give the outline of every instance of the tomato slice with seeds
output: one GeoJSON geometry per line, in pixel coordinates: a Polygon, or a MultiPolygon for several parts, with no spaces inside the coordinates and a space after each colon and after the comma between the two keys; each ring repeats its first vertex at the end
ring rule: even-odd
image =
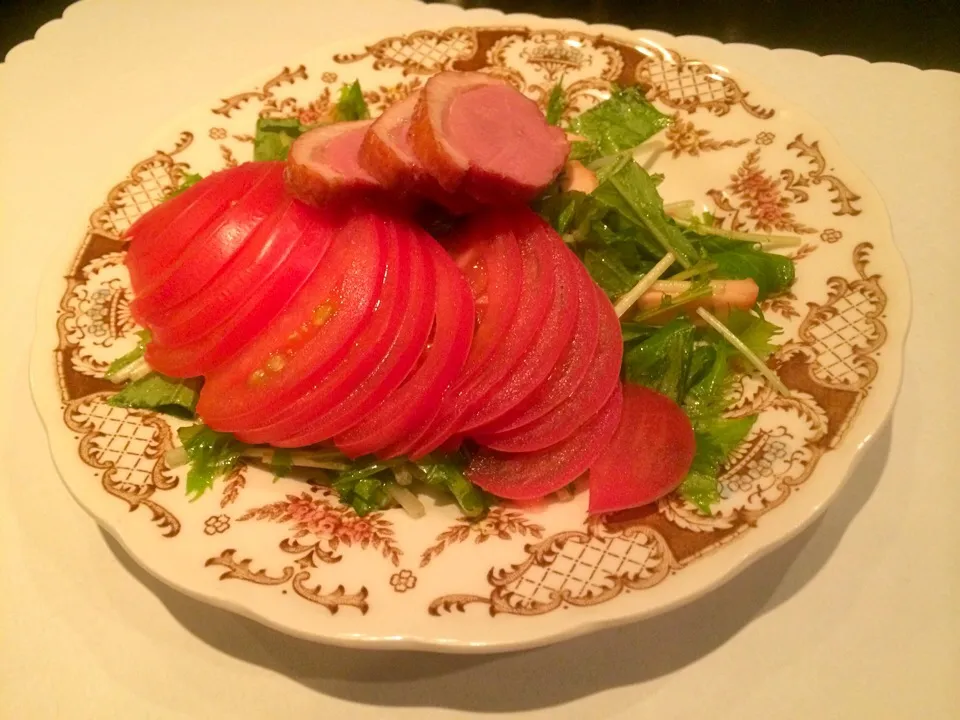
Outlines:
{"type": "Polygon", "coordinates": [[[468,479],[479,487],[499,497],[514,500],[535,500],[565,487],[586,471],[609,443],[620,423],[623,396],[619,384],[602,407],[568,438],[553,446],[531,453],[504,453],[483,449],[472,457],[466,473],[468,479]]]}
{"type": "Polygon", "coordinates": [[[335,236],[328,251],[312,275],[283,311],[258,334],[237,356],[208,374],[198,402],[197,412],[211,428],[221,431],[232,431],[251,427],[261,418],[278,413],[338,364],[346,354],[376,305],[384,278],[386,236],[389,227],[384,218],[369,211],[352,214],[335,236]]]}
{"type": "Polygon", "coordinates": [[[437,413],[442,395],[463,369],[470,351],[475,317],[472,294],[464,276],[443,249],[425,233],[421,240],[428,254],[436,272],[436,300],[432,315],[432,336],[415,369],[399,388],[391,393],[358,424],[334,438],[336,445],[351,458],[374,453],[385,458],[396,457],[396,445],[416,434],[416,429],[426,427],[437,413]]]}
{"type": "MultiPolygon", "coordinates": [[[[407,236],[411,260],[411,271],[408,285],[396,291],[407,298],[396,329],[388,328],[385,334],[388,338],[392,336],[392,344],[385,352],[375,369],[353,386],[348,386],[349,394],[338,403],[326,410],[316,411],[308,426],[293,437],[279,440],[275,444],[282,447],[299,447],[324,441],[350,428],[394,391],[408,376],[423,353],[433,322],[433,306],[436,295],[436,282],[435,269],[424,243],[424,234],[413,226],[400,229],[400,237],[407,236]]],[[[343,364],[350,363],[349,357],[343,364]]]]}
{"type": "MultiPolygon", "coordinates": [[[[399,358],[391,354],[398,342],[408,342],[411,327],[404,327],[408,319],[419,320],[427,313],[410,311],[411,300],[415,292],[423,292],[425,283],[423,262],[414,237],[407,227],[392,223],[388,233],[385,280],[377,303],[364,327],[340,362],[311,388],[275,415],[259,417],[255,426],[237,431],[237,438],[252,444],[265,443],[281,447],[297,447],[313,444],[330,438],[341,425],[345,417],[349,420],[360,406],[361,413],[373,392],[375,401],[379,383],[384,380],[379,371],[386,370],[389,377],[397,359],[405,359],[401,350],[399,358]]],[[[428,322],[423,320],[424,328],[420,334],[420,346],[410,360],[411,366],[426,340],[428,322]]]]}
{"type": "Polygon", "coordinates": [[[165,318],[171,309],[196,296],[219,274],[254,236],[259,228],[284,200],[283,167],[281,163],[262,163],[260,179],[238,200],[192,240],[169,271],[164,281],[153,285],[152,289],[138,293],[131,305],[131,310],[140,321],[149,327],[165,318]]]}

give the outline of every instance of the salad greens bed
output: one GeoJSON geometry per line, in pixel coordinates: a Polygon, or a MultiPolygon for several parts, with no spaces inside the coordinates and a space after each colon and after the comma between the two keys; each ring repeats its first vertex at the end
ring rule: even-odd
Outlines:
{"type": "MultiPolygon", "coordinates": [[[[711,295],[717,280],[753,279],[759,287],[759,301],[787,290],[794,281],[793,261],[763,249],[790,244],[791,239],[735,233],[715,227],[712,216],[693,217],[691,201],[665,206],[657,188],[663,177],[651,174],[633,159],[634,150],[673,122],[646,100],[638,88],[614,89],[609,98],[571,120],[565,129],[576,136],[570,156],[596,173],[598,185],[592,192],[562,191],[559,181],[534,202],[534,208],[559,232],[612,302],[627,296],[618,312],[630,306],[656,279],[681,282],[681,292],[665,296],[661,306],[631,315],[622,312],[623,379],[652,388],[673,398],[689,416],[696,436],[696,456],[679,493],[707,516],[720,498],[719,474],[726,460],[749,433],[757,417],[726,417],[733,389],[739,376],[757,369],[778,385],[763,364],[777,347],[773,342],[782,329],[765,319],[759,309],[732,311],[722,325],[700,311],[705,323],[696,323],[678,308],[711,295]]],[[[328,484],[360,515],[399,504],[416,516],[424,512],[413,491],[449,496],[468,517],[481,517],[494,499],[471,484],[464,474],[469,450],[412,461],[403,458],[385,461],[370,456],[351,461],[333,448],[319,447],[291,451],[243,444],[231,436],[194,423],[177,431],[182,445],[167,455],[169,465],[189,464],[185,489],[194,499],[245,462],[260,462],[278,477],[293,475],[328,484]]],[[[150,334],[143,331],[137,347],[110,365],[107,378],[128,384],[108,401],[116,406],[154,410],[192,419],[202,379],[177,380],[151,371],[142,357],[150,334]]],[[[254,146],[254,160],[284,160],[294,139],[310,128],[294,118],[258,118],[254,146]]],[[[370,118],[359,82],[344,86],[330,118],[332,122],[370,118]]],[[[569,102],[559,82],[548,96],[546,115],[549,123],[559,125],[569,102]]],[[[200,175],[187,175],[177,193],[201,179],[200,175]]]]}

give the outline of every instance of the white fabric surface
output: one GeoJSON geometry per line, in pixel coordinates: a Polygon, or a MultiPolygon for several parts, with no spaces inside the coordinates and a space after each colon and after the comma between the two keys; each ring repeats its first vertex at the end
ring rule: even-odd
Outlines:
{"type": "MultiPolygon", "coordinates": [[[[915,306],[903,391],[892,420],[827,514],[795,540],[698,602],[660,618],[540,650],[498,657],[454,657],[348,651],[300,642],[182,596],[141,572],[71,499],[56,476],[26,381],[37,284],[53,244],[79,239],[78,228],[105,188],[84,178],[122,175],[144,134],[182,108],[204,101],[261,69],[289,63],[309,47],[349,36],[465,22],[460,9],[394,0],[333,3],[310,0],[169,0],[164,2],[84,0],[10,54],[0,69],[0,312],[5,341],[0,376],[0,718],[183,718],[344,717],[438,718],[495,713],[527,718],[924,718],[960,718],[960,520],[960,483],[957,479],[960,262],[955,219],[960,188],[960,75],[840,57],[689,39],[705,58],[743,69],[808,109],[824,123],[882,192],[914,282],[915,306]]],[[[497,22],[497,15],[481,10],[471,21],[497,22]]]]}

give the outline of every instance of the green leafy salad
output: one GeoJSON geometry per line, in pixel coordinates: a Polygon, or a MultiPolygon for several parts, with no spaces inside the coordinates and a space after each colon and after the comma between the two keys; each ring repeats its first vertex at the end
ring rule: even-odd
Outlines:
{"type": "MultiPolygon", "coordinates": [[[[732,232],[716,226],[713,216],[695,216],[692,200],[665,204],[657,189],[662,177],[647,172],[634,158],[634,150],[671,124],[671,119],[648,102],[637,88],[615,89],[609,98],[570,120],[564,128],[574,138],[570,157],[596,178],[592,191],[566,190],[562,175],[532,206],[558,231],[613,303],[620,317],[624,346],[622,373],[625,380],[652,388],[672,398],[685,411],[694,428],[697,454],[678,493],[707,516],[720,498],[719,474],[729,456],[749,433],[757,417],[728,417],[726,412],[739,376],[758,371],[778,390],[787,392],[766,365],[781,329],[763,317],[758,302],[788,290],[794,280],[794,262],[769,250],[795,244],[797,239],[732,232]],[[706,301],[736,280],[753,280],[760,292],[752,309],[731,309],[721,321],[705,309],[706,301]],[[660,293],[657,303],[636,304],[652,291],[660,293]]],[[[418,461],[364,457],[352,460],[330,446],[289,450],[247,445],[198,423],[178,429],[180,445],[166,456],[169,466],[188,465],[185,490],[196,499],[244,463],[258,463],[280,477],[289,476],[330,485],[359,516],[397,505],[418,516],[425,510],[416,495],[424,493],[448,497],[468,517],[481,517],[494,499],[470,483],[465,474],[470,447],[456,453],[432,455],[418,461]]],[[[125,385],[108,401],[115,406],[153,410],[193,420],[202,378],[179,380],[151,371],[143,356],[150,333],[143,331],[136,348],[110,365],[106,378],[125,385]]],[[[309,128],[294,118],[259,118],[254,141],[254,160],[284,160],[294,140],[309,128]]],[[[333,122],[370,118],[359,82],[344,87],[329,120],[333,122]]],[[[550,124],[561,124],[569,103],[559,83],[548,96],[545,113],[550,124]]],[[[201,179],[199,175],[187,175],[177,192],[201,179]]]]}

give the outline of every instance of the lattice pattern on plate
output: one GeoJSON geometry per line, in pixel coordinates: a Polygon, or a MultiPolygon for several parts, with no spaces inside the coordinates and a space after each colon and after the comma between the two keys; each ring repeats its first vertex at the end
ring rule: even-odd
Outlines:
{"type": "Polygon", "coordinates": [[[817,354],[817,364],[814,371],[817,377],[839,384],[854,385],[859,383],[865,372],[855,348],[868,346],[875,339],[876,327],[870,317],[877,309],[876,300],[863,290],[857,290],[838,300],[834,306],[835,313],[828,319],[810,329],[810,334],[815,340],[813,348],[817,354]]]}
{"type": "Polygon", "coordinates": [[[421,31],[405,36],[390,37],[366,48],[366,53],[338,55],[334,58],[336,62],[343,63],[353,62],[369,56],[375,57],[373,69],[381,69],[385,67],[402,67],[405,75],[411,73],[433,73],[449,68],[454,60],[471,58],[477,50],[477,41],[475,31],[465,28],[452,28],[443,32],[421,31]]]}
{"type": "Polygon", "coordinates": [[[94,398],[93,402],[81,404],[73,414],[73,421],[94,433],[89,448],[89,455],[100,465],[111,465],[117,469],[113,477],[116,482],[142,485],[150,482],[157,460],[147,457],[147,449],[155,440],[156,428],[142,423],[141,418],[130,414],[128,410],[111,406],[94,398]]]}
{"type": "Polygon", "coordinates": [[[687,104],[694,101],[704,104],[723,102],[727,99],[727,93],[722,80],[715,79],[706,67],[701,65],[678,65],[674,60],[655,60],[648,65],[649,78],[661,93],[677,104],[687,104]]]}
{"type": "Polygon", "coordinates": [[[123,192],[119,195],[116,205],[107,213],[108,228],[119,236],[141,216],[158,204],[164,199],[168,188],[176,184],[176,179],[171,174],[169,165],[159,161],[154,161],[137,174],[134,181],[125,187],[123,192]]]}
{"type": "Polygon", "coordinates": [[[569,542],[564,545],[553,562],[546,566],[533,565],[517,580],[506,588],[518,598],[522,607],[546,602],[563,591],[575,598],[603,592],[609,587],[608,578],[627,575],[636,576],[646,572],[646,564],[651,555],[651,548],[642,534],[631,537],[593,538],[587,543],[569,542]]]}

